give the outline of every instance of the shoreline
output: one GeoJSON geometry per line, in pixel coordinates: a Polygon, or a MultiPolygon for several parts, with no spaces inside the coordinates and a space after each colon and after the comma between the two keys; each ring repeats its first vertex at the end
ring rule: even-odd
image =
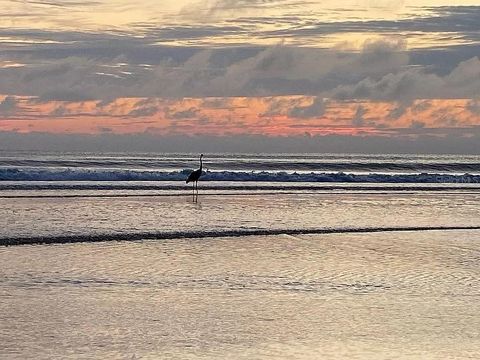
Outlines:
{"type": "Polygon", "coordinates": [[[244,229],[208,231],[176,232],[150,232],[128,233],[113,233],[101,234],[46,236],[18,237],[10,237],[0,238],[0,246],[42,245],[55,244],[88,243],[98,242],[119,241],[163,240],[178,239],[195,239],[212,238],[235,237],[258,236],[295,235],[340,234],[371,233],[390,232],[413,232],[436,231],[475,230],[480,230],[480,226],[414,226],[410,227],[370,227],[348,228],[285,229],[244,229]]]}

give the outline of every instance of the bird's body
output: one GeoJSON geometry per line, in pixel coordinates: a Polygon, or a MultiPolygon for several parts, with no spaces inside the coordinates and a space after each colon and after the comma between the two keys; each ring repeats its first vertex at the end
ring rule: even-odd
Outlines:
{"type": "Polygon", "coordinates": [[[193,182],[197,182],[202,174],[202,166],[203,168],[202,160],[203,154],[201,154],[200,157],[200,168],[191,172],[186,181],[186,183],[193,182]]]}
{"type": "Polygon", "coordinates": [[[198,181],[202,174],[202,166],[203,168],[202,160],[203,154],[201,154],[200,157],[200,168],[191,172],[186,181],[187,185],[190,182],[192,182],[193,187],[192,187],[194,199],[195,202],[195,190],[198,194],[198,181]]]}
{"type": "Polygon", "coordinates": [[[190,182],[194,182],[198,181],[201,175],[202,175],[202,171],[201,169],[197,169],[197,170],[191,172],[186,181],[187,185],[190,182]]]}

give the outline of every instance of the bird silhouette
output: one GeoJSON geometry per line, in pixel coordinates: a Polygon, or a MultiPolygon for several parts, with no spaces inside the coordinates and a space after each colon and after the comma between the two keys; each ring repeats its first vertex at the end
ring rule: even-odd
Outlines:
{"type": "Polygon", "coordinates": [[[194,199],[195,201],[195,190],[196,192],[198,197],[198,181],[202,174],[202,166],[203,166],[202,162],[203,154],[201,154],[200,157],[200,168],[191,172],[186,181],[186,183],[192,182],[192,187],[194,199]]]}

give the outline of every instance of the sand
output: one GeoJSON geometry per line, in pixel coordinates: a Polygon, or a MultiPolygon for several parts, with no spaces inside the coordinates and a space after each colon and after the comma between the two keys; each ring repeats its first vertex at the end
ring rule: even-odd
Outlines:
{"type": "Polygon", "coordinates": [[[96,358],[153,359],[320,359],[394,359],[476,359],[480,353],[480,231],[448,231],[259,236],[193,239],[178,239],[41,246],[0,247],[0,359],[96,358]]]}

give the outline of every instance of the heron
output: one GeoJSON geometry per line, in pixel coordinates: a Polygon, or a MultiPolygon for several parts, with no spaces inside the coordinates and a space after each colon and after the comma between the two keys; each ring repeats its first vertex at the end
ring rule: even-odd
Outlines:
{"type": "Polygon", "coordinates": [[[187,185],[190,182],[192,182],[193,187],[192,187],[194,198],[195,196],[195,190],[197,193],[197,197],[198,195],[198,181],[202,174],[202,159],[204,155],[202,153],[200,156],[200,168],[191,172],[186,181],[187,185]]]}

